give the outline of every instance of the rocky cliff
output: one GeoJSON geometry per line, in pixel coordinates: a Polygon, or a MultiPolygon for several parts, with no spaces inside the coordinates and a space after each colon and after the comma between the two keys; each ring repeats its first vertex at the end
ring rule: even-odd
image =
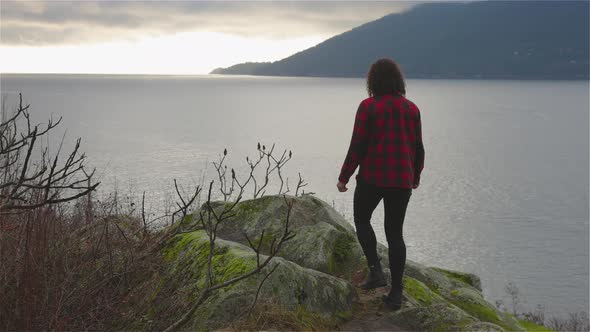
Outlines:
{"type": "MultiPolygon", "coordinates": [[[[365,262],[352,226],[328,204],[312,196],[290,197],[294,202],[290,215],[290,228],[297,235],[288,241],[262,273],[215,292],[191,317],[181,330],[242,329],[372,329],[376,327],[362,319],[377,314],[391,326],[380,325],[380,329],[447,331],[523,331],[532,327],[499,310],[483,298],[479,278],[472,274],[426,266],[408,260],[404,280],[405,303],[400,311],[388,313],[374,298],[388,289],[365,292],[355,287],[357,280],[364,274],[365,262]],[[265,272],[275,269],[260,289],[258,302],[253,314],[247,315],[265,272]],[[291,325],[285,325],[285,317],[289,317],[291,325]]],[[[122,321],[122,327],[161,330],[177,320],[196,299],[204,286],[210,239],[202,229],[176,235],[168,241],[161,251],[163,265],[156,269],[131,292],[128,319],[122,321]]],[[[256,267],[256,255],[248,245],[246,236],[255,243],[261,243],[261,253],[267,254],[273,240],[283,229],[288,208],[284,197],[269,196],[258,199],[243,201],[234,206],[232,217],[219,224],[213,262],[213,277],[217,282],[227,280],[251,270],[256,267]]],[[[196,221],[197,212],[183,221],[185,228],[196,221]]],[[[222,211],[229,203],[218,202],[213,205],[213,211],[222,211]]],[[[387,263],[387,249],[380,244],[380,254],[387,263]]],[[[535,325],[534,330],[543,329],[535,325]]]]}

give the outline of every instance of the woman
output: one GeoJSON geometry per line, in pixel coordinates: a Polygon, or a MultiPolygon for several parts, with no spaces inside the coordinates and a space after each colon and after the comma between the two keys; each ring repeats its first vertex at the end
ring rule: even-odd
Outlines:
{"type": "Polygon", "coordinates": [[[365,280],[360,286],[364,289],[371,289],[387,285],[376,249],[376,238],[370,223],[371,215],[378,204],[383,198],[385,211],[384,226],[389,249],[389,264],[391,271],[391,291],[382,297],[384,304],[394,310],[401,308],[403,283],[402,279],[406,258],[406,249],[402,234],[403,224],[406,210],[412,190],[419,186],[424,160],[424,149],[422,141],[420,113],[415,104],[405,98],[405,81],[397,64],[390,59],[380,59],[371,66],[367,79],[367,89],[369,97],[361,102],[357,110],[351,143],[340,173],[337,186],[340,192],[348,191],[346,185],[359,164],[359,171],[356,177],[357,183],[354,194],[354,221],[358,238],[369,266],[369,272],[365,280]]]}

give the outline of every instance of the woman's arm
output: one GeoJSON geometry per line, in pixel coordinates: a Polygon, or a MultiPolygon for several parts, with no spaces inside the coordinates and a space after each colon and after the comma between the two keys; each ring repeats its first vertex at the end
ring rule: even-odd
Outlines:
{"type": "Polygon", "coordinates": [[[352,136],[347,155],[343,163],[340,174],[338,178],[339,182],[343,185],[346,185],[360,163],[365,156],[367,151],[368,139],[368,113],[365,104],[361,102],[357,110],[352,136]]]}

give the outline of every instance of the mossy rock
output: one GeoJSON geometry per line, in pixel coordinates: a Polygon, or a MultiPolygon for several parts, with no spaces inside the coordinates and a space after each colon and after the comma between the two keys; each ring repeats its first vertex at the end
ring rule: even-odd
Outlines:
{"type": "Polygon", "coordinates": [[[404,295],[409,299],[415,301],[418,305],[423,306],[429,306],[435,303],[445,301],[441,296],[431,290],[425,285],[421,282],[413,278],[409,277],[404,277],[403,281],[404,283],[404,295]]]}
{"type": "MultiPolygon", "coordinates": [[[[273,306],[267,317],[290,317],[291,322],[283,329],[295,328],[312,329],[322,326],[326,329],[333,329],[342,321],[350,317],[356,292],[350,281],[351,273],[367,267],[353,227],[328,204],[312,196],[286,198],[295,201],[290,216],[290,229],[297,235],[283,245],[279,254],[261,273],[228,287],[219,290],[209,297],[182,328],[188,330],[208,330],[234,326],[231,322],[242,319],[243,326],[257,326],[244,318],[266,273],[276,266],[275,271],[266,281],[260,292],[260,301],[273,306]],[[318,326],[310,321],[323,321],[318,326]]],[[[509,314],[499,311],[483,298],[480,279],[473,274],[427,266],[408,260],[403,281],[405,302],[402,309],[393,313],[383,313],[390,321],[409,330],[430,331],[523,331],[526,327],[509,314]]],[[[205,285],[205,275],[209,250],[209,238],[202,230],[176,235],[167,242],[161,253],[165,264],[152,273],[150,280],[132,290],[131,299],[135,293],[134,307],[123,319],[118,329],[162,330],[178,320],[196,299],[205,285]]],[[[256,265],[256,255],[247,245],[246,234],[254,244],[260,243],[263,254],[267,253],[274,239],[282,234],[288,209],[283,196],[268,196],[240,202],[230,212],[229,218],[219,225],[212,271],[216,284],[251,271],[256,265]]],[[[195,226],[199,215],[198,211],[174,225],[185,230],[195,226]]],[[[233,202],[213,202],[212,207],[217,215],[224,213],[233,202]]],[[[378,243],[378,250],[383,266],[388,267],[388,248],[378,243]]],[[[385,268],[386,273],[390,282],[389,269],[385,268]]]]}
{"type": "Polygon", "coordinates": [[[523,327],[526,331],[537,332],[549,332],[554,331],[544,326],[536,324],[536,323],[530,321],[524,320],[519,319],[518,321],[519,325],[523,327]]]}
{"type": "MultiPolygon", "coordinates": [[[[443,319],[443,324],[439,326],[433,326],[427,330],[436,330],[446,328],[451,330],[470,331],[500,331],[504,330],[521,331],[526,330],[519,322],[508,314],[500,311],[484,299],[480,289],[481,285],[478,277],[472,274],[438,268],[427,267],[411,261],[407,261],[404,279],[404,294],[408,304],[406,307],[421,312],[418,308],[422,307],[434,310],[433,313],[455,313],[459,310],[471,318],[471,322],[461,319],[451,324],[449,319],[443,319]],[[441,309],[441,303],[445,304],[451,308],[441,309]]],[[[407,328],[413,329],[418,327],[407,324],[407,328]]],[[[406,323],[400,321],[400,325],[406,323]]]]}
{"type": "MultiPolygon", "coordinates": [[[[286,196],[294,202],[290,217],[290,230],[295,233],[295,237],[284,244],[279,256],[308,268],[334,275],[343,276],[349,276],[355,271],[364,267],[364,256],[356,238],[355,230],[341,215],[325,202],[310,195],[300,197],[286,196]]],[[[268,254],[273,239],[278,237],[283,233],[288,209],[283,196],[266,196],[261,198],[241,201],[227,214],[232,216],[218,226],[218,237],[243,244],[248,245],[247,235],[253,243],[257,244],[261,241],[262,252],[268,254]]],[[[211,205],[218,216],[229,209],[233,202],[216,202],[211,205]]],[[[205,211],[202,207],[199,211],[205,211]]]]}
{"type": "Polygon", "coordinates": [[[461,327],[461,331],[470,332],[501,332],[505,331],[503,328],[497,325],[491,323],[485,322],[476,322],[461,327]]]}
{"type": "MultiPolygon", "coordinates": [[[[259,298],[275,303],[285,310],[305,310],[312,314],[330,317],[337,316],[344,317],[351,309],[353,300],[356,295],[354,288],[346,281],[321,272],[305,268],[279,257],[275,257],[261,273],[227,287],[215,291],[194,314],[181,329],[194,330],[207,330],[225,327],[235,320],[243,317],[248,311],[253,301],[259,285],[266,274],[277,265],[276,270],[268,278],[261,289],[259,298]]],[[[175,236],[162,251],[167,265],[156,277],[153,293],[145,299],[147,307],[144,313],[145,321],[152,323],[132,324],[127,328],[154,329],[159,330],[165,328],[181,317],[182,315],[198,297],[205,284],[205,278],[209,248],[209,238],[202,230],[175,236]]],[[[256,255],[249,247],[233,242],[217,239],[212,268],[215,283],[220,283],[248,272],[256,267],[256,255]]],[[[263,261],[267,256],[260,256],[263,261]]]]}
{"type": "Polygon", "coordinates": [[[446,293],[455,288],[468,287],[472,287],[461,280],[454,279],[449,277],[445,274],[434,268],[428,267],[418,263],[409,260],[406,262],[405,275],[411,277],[420,281],[430,288],[432,290],[440,294],[446,293]]]}
{"type": "Polygon", "coordinates": [[[393,321],[410,330],[417,331],[460,331],[463,327],[477,322],[477,320],[464,312],[464,311],[447,302],[440,302],[427,306],[419,306],[407,308],[403,308],[396,312],[390,314],[393,321]]]}
{"type": "Polygon", "coordinates": [[[462,282],[475,288],[481,292],[482,290],[481,279],[476,275],[471,273],[467,273],[458,271],[439,268],[433,267],[434,270],[441,272],[448,277],[462,282]]]}
{"type": "Polygon", "coordinates": [[[520,326],[517,320],[505,313],[498,311],[495,307],[485,300],[481,294],[472,288],[458,288],[442,295],[447,299],[447,300],[482,322],[488,322],[502,327],[507,330],[514,331],[524,331],[525,329],[520,326]]]}

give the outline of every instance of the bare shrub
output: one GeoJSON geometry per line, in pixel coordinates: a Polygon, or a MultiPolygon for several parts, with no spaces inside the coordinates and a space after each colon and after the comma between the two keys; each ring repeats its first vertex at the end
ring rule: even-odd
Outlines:
{"type": "MultiPolygon", "coordinates": [[[[584,312],[570,312],[567,317],[552,316],[548,318],[545,312],[545,308],[541,305],[537,305],[536,309],[532,311],[528,311],[522,308],[521,303],[521,296],[517,286],[514,283],[510,282],[505,286],[505,292],[510,296],[512,313],[519,319],[528,321],[540,325],[545,326],[553,330],[566,332],[590,331],[590,325],[588,313],[584,312]]],[[[496,302],[496,306],[499,310],[506,311],[503,301],[499,300],[496,302]]]]}
{"type": "Polygon", "coordinates": [[[521,312],[518,316],[525,320],[532,322],[539,325],[545,325],[545,310],[543,306],[541,305],[537,305],[536,309],[533,311],[529,311],[521,312]]]}
{"type": "MultiPolygon", "coordinates": [[[[269,255],[262,261],[261,253],[260,249],[264,238],[264,230],[258,242],[254,243],[246,236],[248,242],[250,247],[256,254],[256,267],[249,271],[243,274],[226,281],[218,283],[214,282],[215,278],[212,271],[215,248],[215,242],[217,238],[217,230],[219,225],[223,222],[234,216],[233,210],[239,202],[239,198],[231,204],[224,205],[223,210],[217,213],[211,204],[211,195],[214,181],[211,181],[209,186],[208,197],[203,209],[199,211],[199,218],[194,228],[186,232],[197,230],[204,230],[209,238],[209,245],[207,265],[206,271],[204,271],[206,279],[204,288],[199,291],[199,295],[187,311],[175,322],[164,331],[168,332],[177,330],[190,320],[194,313],[215,291],[232,285],[261,272],[271,261],[278,253],[285,242],[291,239],[294,235],[289,228],[290,215],[293,207],[293,201],[283,196],[287,207],[287,214],[285,218],[285,223],[283,231],[280,237],[276,237],[271,240],[269,255]]],[[[260,283],[258,287],[254,302],[250,307],[250,311],[253,309],[261,288],[264,282],[276,269],[280,265],[276,264],[273,268],[268,271],[260,283]]]]}
{"type": "Polygon", "coordinates": [[[133,272],[140,268],[149,271],[157,257],[139,260],[146,241],[137,235],[141,225],[136,219],[124,218],[95,211],[96,217],[94,222],[88,223],[77,218],[85,212],[77,210],[83,205],[66,206],[62,204],[28,210],[17,215],[3,216],[0,222],[0,288],[3,304],[0,308],[0,329],[11,330],[80,330],[105,328],[104,322],[117,313],[117,307],[134,280],[133,272]]]}
{"type": "Polygon", "coordinates": [[[568,314],[568,317],[552,317],[548,319],[546,326],[556,331],[570,331],[574,332],[583,331],[590,331],[590,323],[589,318],[587,312],[574,312],[568,314]]]}
{"type": "MultiPolygon", "coordinates": [[[[257,162],[246,159],[250,169],[249,175],[242,181],[233,169],[229,180],[224,161],[227,151],[216,166],[218,173],[219,189],[225,200],[235,199],[219,213],[211,207],[214,181],[210,182],[206,201],[196,214],[196,223],[187,228],[181,221],[195,211],[201,200],[201,185],[186,190],[174,179],[175,196],[174,207],[157,217],[147,211],[144,191],[139,202],[128,196],[121,197],[116,190],[103,200],[94,199],[89,195],[100,184],[93,179],[94,171],[88,173],[84,167],[85,155],[79,152],[80,142],[78,138],[72,151],[62,160],[60,156],[63,140],[56,156],[50,156],[47,148],[39,147],[38,140],[61,122],[50,120],[46,126],[32,125],[28,111],[29,105],[24,106],[19,94],[19,105],[12,115],[3,107],[0,132],[0,330],[109,330],[122,312],[130,290],[157,272],[163,264],[159,251],[169,239],[180,233],[204,230],[209,237],[210,248],[206,276],[206,287],[201,290],[189,310],[167,330],[179,329],[199,306],[216,291],[261,272],[278,253],[284,242],[294,237],[288,226],[293,202],[284,195],[289,192],[288,179],[283,178],[282,169],[293,155],[285,150],[279,157],[274,155],[274,145],[269,149],[259,144],[257,162]],[[260,249],[262,238],[256,243],[247,239],[257,258],[257,265],[253,270],[222,283],[215,283],[212,265],[218,225],[234,215],[232,210],[243,198],[247,185],[252,184],[252,198],[263,196],[273,173],[280,181],[278,194],[282,194],[288,207],[283,233],[271,242],[269,255],[262,260],[260,249]],[[258,165],[265,166],[262,179],[257,179],[254,173],[258,165]],[[170,226],[160,230],[151,227],[161,221],[170,226]],[[40,152],[40,157],[35,157],[35,151],[40,152]]],[[[253,311],[262,283],[276,270],[276,264],[262,279],[249,312],[253,311]]],[[[296,192],[306,184],[300,176],[296,192]]]]}
{"type": "Polygon", "coordinates": [[[517,315],[520,310],[520,296],[518,287],[514,284],[514,283],[510,282],[505,286],[505,292],[510,296],[511,302],[511,310],[514,315],[517,315]]]}
{"type": "Polygon", "coordinates": [[[55,122],[51,118],[45,126],[38,124],[33,126],[28,110],[30,105],[23,106],[22,95],[19,93],[19,105],[13,113],[9,113],[3,100],[0,124],[0,214],[15,213],[57,203],[67,202],[86,195],[95,189],[100,184],[91,182],[93,171],[89,174],[84,170],[85,154],[79,153],[80,139],[77,140],[74,148],[62,162],[59,158],[63,143],[63,139],[55,156],[50,156],[47,148],[39,147],[38,140],[59,125],[61,118],[55,122]],[[35,156],[36,148],[40,149],[40,156],[35,156]]]}
{"type": "MultiPolygon", "coordinates": [[[[257,156],[254,158],[246,157],[246,162],[248,166],[248,173],[245,179],[240,180],[234,168],[230,168],[230,174],[228,174],[228,168],[225,162],[228,152],[225,148],[218,162],[213,162],[219,183],[219,190],[225,202],[233,197],[239,201],[244,195],[249,184],[252,188],[252,198],[257,198],[265,195],[272,176],[275,175],[279,182],[278,195],[288,194],[291,191],[289,187],[288,180],[283,174],[283,169],[288,162],[292,159],[292,151],[283,150],[280,155],[275,154],[275,143],[268,150],[265,144],[257,143],[257,156]],[[262,179],[256,177],[256,171],[262,169],[262,179]]],[[[296,189],[295,196],[299,195],[299,190],[307,185],[299,173],[299,180],[296,189]]]]}

